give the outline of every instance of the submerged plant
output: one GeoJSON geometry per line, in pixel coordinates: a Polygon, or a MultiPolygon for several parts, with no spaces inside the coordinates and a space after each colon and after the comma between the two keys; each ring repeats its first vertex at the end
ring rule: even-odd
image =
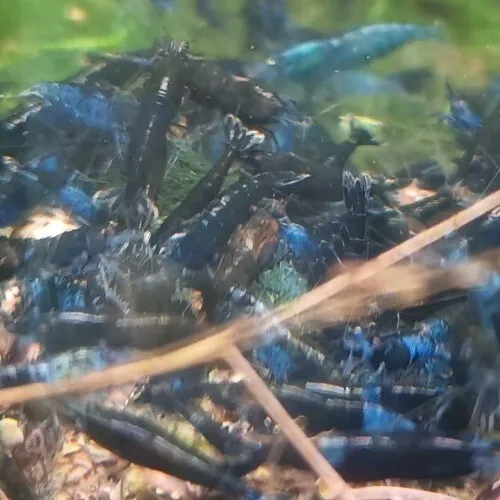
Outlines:
{"type": "Polygon", "coordinates": [[[274,267],[263,272],[260,276],[256,289],[258,295],[266,304],[270,305],[277,306],[299,297],[308,290],[307,280],[298,273],[291,262],[285,261],[279,263],[274,267]]]}

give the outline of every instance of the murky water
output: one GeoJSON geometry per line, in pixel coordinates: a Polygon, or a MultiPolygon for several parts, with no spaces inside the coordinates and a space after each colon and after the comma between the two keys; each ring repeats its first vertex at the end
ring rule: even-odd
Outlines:
{"type": "MultiPolygon", "coordinates": [[[[443,81],[446,77],[459,86],[484,83],[500,69],[500,9],[494,0],[469,1],[465,0],[312,0],[306,3],[296,0],[288,0],[291,23],[327,36],[365,24],[385,22],[404,22],[430,25],[441,24],[445,36],[438,42],[416,42],[366,67],[375,75],[392,73],[417,68],[428,68],[436,78],[425,94],[401,98],[387,93],[352,97],[347,92],[334,100],[328,99],[316,103],[315,114],[336,133],[333,124],[340,115],[347,113],[363,114],[383,123],[386,138],[391,137],[397,148],[359,151],[358,162],[365,168],[394,169],[403,161],[411,161],[430,154],[446,164],[453,146],[446,131],[434,126],[433,114],[446,110],[443,81]]],[[[0,84],[11,92],[34,82],[65,78],[84,64],[84,54],[90,51],[109,51],[150,46],[159,35],[189,41],[193,51],[205,55],[261,62],[281,46],[261,47],[252,41],[243,13],[243,0],[205,0],[198,3],[194,0],[44,0],[20,0],[0,3],[0,84]]],[[[289,94],[295,97],[303,88],[291,88],[289,94]]]]}
{"type": "MultiPolygon", "coordinates": [[[[452,130],[439,120],[439,115],[447,111],[450,104],[446,97],[446,84],[459,89],[497,84],[500,97],[500,8],[497,0],[316,0],[280,0],[288,5],[286,22],[275,11],[264,14],[268,37],[254,36],[244,0],[4,0],[0,5],[0,91],[7,95],[0,102],[0,109],[15,105],[15,94],[36,82],[62,80],[85,66],[88,53],[112,52],[150,47],[160,37],[188,41],[193,54],[229,60],[231,64],[246,63],[245,69],[257,67],[270,59],[277,60],[280,52],[299,41],[334,37],[361,26],[382,23],[407,23],[431,30],[440,30],[440,36],[423,36],[384,57],[370,57],[351,68],[341,70],[315,87],[310,81],[266,82],[278,89],[281,95],[292,97],[337,140],[354,130],[349,128],[356,120],[380,142],[379,147],[359,147],[352,159],[352,165],[370,173],[394,171],[420,160],[435,160],[442,166],[451,168],[458,149],[452,130]]],[[[195,184],[212,160],[201,158],[201,153],[190,146],[189,140],[180,139],[178,151],[172,148],[169,160],[174,159],[178,168],[172,168],[159,200],[160,211],[164,214],[184,198],[187,190],[195,184]]],[[[259,283],[263,290],[268,287],[271,306],[279,303],[281,291],[286,299],[294,298],[303,288],[292,294],[290,284],[275,289],[270,285],[281,284],[275,275],[267,275],[259,283]]],[[[119,181],[110,177],[105,180],[112,184],[119,181]]],[[[302,283],[294,273],[291,279],[302,283]]],[[[159,137],[164,141],[166,128],[159,137]]],[[[286,272],[279,268],[280,277],[286,272]]]]}
{"type": "MultiPolygon", "coordinates": [[[[189,40],[194,50],[205,54],[229,57],[248,57],[248,46],[245,39],[246,29],[241,14],[243,0],[210,0],[218,22],[214,28],[208,24],[214,21],[205,19],[196,13],[195,0],[168,0],[153,2],[149,0],[48,0],[41,2],[34,0],[3,1],[0,5],[0,73],[2,78],[16,82],[26,80],[52,79],[70,73],[79,62],[79,56],[86,51],[148,46],[155,37],[162,34],[173,38],[189,40]],[[158,8],[158,3],[168,8],[158,8]]],[[[484,77],[488,71],[494,71],[499,67],[500,39],[500,10],[495,0],[479,0],[473,3],[467,0],[312,0],[306,3],[298,0],[288,0],[292,18],[296,24],[316,29],[327,34],[362,24],[380,22],[443,23],[447,32],[448,48],[436,51],[437,63],[443,70],[484,77]]]]}

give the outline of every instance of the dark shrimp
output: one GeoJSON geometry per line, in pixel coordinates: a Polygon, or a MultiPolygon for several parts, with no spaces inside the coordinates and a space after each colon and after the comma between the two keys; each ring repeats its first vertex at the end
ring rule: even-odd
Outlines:
{"type": "MultiPolygon", "coordinates": [[[[259,129],[264,135],[265,139],[256,152],[269,153],[294,153],[301,157],[308,158],[312,163],[317,162],[322,163],[342,150],[342,146],[335,143],[328,132],[320,125],[296,109],[292,102],[284,102],[282,111],[274,120],[264,125],[259,125],[259,129]]],[[[215,127],[203,136],[201,140],[204,155],[211,161],[218,161],[223,151],[225,139],[222,127],[215,127]]],[[[247,163],[258,170],[251,160],[253,155],[249,155],[247,163]]]]}
{"type": "Polygon", "coordinates": [[[310,174],[309,180],[303,183],[303,189],[299,192],[303,198],[318,201],[338,201],[342,199],[342,180],[343,170],[353,152],[361,145],[373,145],[377,144],[367,132],[353,126],[351,137],[347,140],[331,149],[328,157],[322,162],[309,161],[293,153],[257,153],[248,157],[247,162],[257,172],[273,172],[287,170],[310,174]]]}
{"type": "Polygon", "coordinates": [[[101,445],[127,460],[142,466],[162,471],[188,481],[246,497],[253,494],[242,480],[232,473],[228,465],[224,460],[218,463],[190,449],[156,423],[137,417],[130,412],[120,411],[95,405],[86,408],[72,404],[66,406],[68,412],[88,434],[93,439],[101,445]]]}
{"type": "Polygon", "coordinates": [[[195,370],[190,369],[167,378],[161,376],[159,380],[152,379],[144,388],[139,397],[140,402],[145,402],[166,410],[172,410],[173,404],[177,401],[187,401],[194,398],[202,398],[206,396],[210,398],[215,404],[223,406],[231,411],[238,411],[238,408],[245,403],[246,399],[245,387],[242,381],[212,381],[204,377],[204,373],[199,373],[200,369],[195,370]]]}
{"type": "Polygon", "coordinates": [[[347,220],[344,220],[348,229],[350,238],[350,244],[354,252],[359,255],[366,250],[366,230],[367,208],[368,201],[370,197],[371,184],[371,180],[369,176],[365,174],[360,178],[355,178],[349,171],[344,171],[342,184],[344,201],[348,212],[347,216],[347,220]]]}
{"type": "MultiPolygon", "coordinates": [[[[313,438],[314,443],[335,469],[348,481],[369,481],[389,478],[410,479],[448,479],[453,477],[467,475],[477,471],[484,465],[495,463],[494,448],[489,442],[457,439],[445,437],[438,437],[419,431],[413,431],[395,434],[374,436],[367,435],[349,436],[333,436],[326,434],[313,438]]],[[[282,463],[304,468],[303,462],[289,448],[283,453],[281,459],[282,463]]]]}
{"type": "Polygon", "coordinates": [[[337,399],[327,399],[317,394],[291,386],[276,387],[273,391],[283,405],[294,418],[302,415],[307,418],[309,432],[314,434],[334,428],[340,431],[357,431],[371,433],[381,433],[415,429],[415,424],[410,420],[377,404],[357,401],[349,401],[337,399]]]}
{"type": "Polygon", "coordinates": [[[227,72],[211,61],[190,57],[184,65],[183,77],[185,84],[190,88],[190,95],[195,101],[204,106],[216,107],[226,114],[233,114],[239,117],[244,123],[253,124],[265,124],[270,123],[278,119],[284,108],[284,102],[277,96],[264,90],[252,81],[245,77],[239,77],[227,72]]]}
{"type": "Polygon", "coordinates": [[[179,229],[180,224],[205,208],[217,195],[221,188],[225,178],[237,155],[246,154],[262,142],[263,136],[255,131],[251,131],[244,127],[239,119],[231,115],[227,115],[224,126],[227,140],[226,150],[221,158],[200,180],[188,193],[183,200],[168,216],[155,233],[151,241],[152,246],[160,239],[166,239],[179,229]]]}
{"type": "Polygon", "coordinates": [[[185,232],[178,237],[174,235],[173,240],[169,243],[172,247],[169,251],[173,259],[182,263],[191,268],[201,268],[212,259],[217,249],[227,241],[238,225],[248,220],[250,207],[257,204],[261,199],[271,197],[274,193],[281,194],[288,194],[299,191],[303,182],[307,181],[309,175],[297,175],[291,172],[282,172],[278,173],[264,173],[248,179],[236,182],[223,192],[221,197],[213,202],[185,232]]]}
{"type": "Polygon", "coordinates": [[[197,405],[189,402],[182,402],[177,399],[177,394],[171,400],[173,404],[173,408],[178,411],[214,446],[222,453],[228,457],[228,463],[231,471],[239,476],[246,474],[261,464],[266,457],[268,452],[267,447],[261,444],[242,439],[234,435],[227,430],[222,428],[201,408],[197,405]]]}
{"type": "Polygon", "coordinates": [[[446,391],[447,387],[436,387],[436,388],[417,386],[391,385],[372,385],[368,384],[364,387],[360,386],[344,386],[321,383],[310,382],[306,383],[306,390],[324,395],[329,398],[338,398],[352,400],[360,400],[378,404],[398,413],[405,414],[424,404],[428,403],[446,391]]]}
{"type": "Polygon", "coordinates": [[[342,262],[347,255],[358,257],[362,255],[366,248],[366,238],[365,231],[367,215],[367,205],[370,195],[371,182],[368,176],[358,179],[349,172],[344,172],[342,176],[342,186],[347,212],[334,217],[326,217],[322,220],[303,218],[303,225],[294,223],[286,216],[280,217],[280,245],[278,255],[282,258],[290,259],[301,273],[307,274],[310,282],[314,285],[323,279],[331,266],[342,262]]]}
{"type": "Polygon", "coordinates": [[[49,105],[46,103],[31,103],[19,106],[0,122],[0,154],[4,155],[13,156],[18,158],[28,149],[29,145],[28,137],[29,133],[31,120],[39,114],[43,108],[49,105]]]}
{"type": "Polygon", "coordinates": [[[89,347],[96,346],[103,342],[111,348],[134,348],[142,350],[147,350],[165,346],[169,343],[181,340],[199,331],[201,327],[191,319],[167,315],[145,315],[120,318],[77,311],[73,309],[69,311],[51,312],[39,315],[36,319],[36,325],[27,318],[15,323],[12,329],[18,333],[27,333],[45,346],[46,350],[50,352],[59,352],[77,347],[89,347]]]}
{"type": "Polygon", "coordinates": [[[124,241],[133,242],[144,238],[143,233],[123,232],[117,235],[110,231],[103,231],[98,227],[82,226],[76,229],[66,231],[53,237],[33,239],[29,238],[16,239],[15,235],[10,239],[11,247],[16,253],[25,270],[33,269],[38,271],[43,268],[56,269],[68,266],[76,262],[85,263],[105,251],[112,250],[122,245],[124,241]]]}
{"type": "Polygon", "coordinates": [[[186,46],[182,44],[171,46],[157,62],[143,91],[139,113],[133,128],[126,161],[126,174],[127,182],[125,192],[125,203],[131,202],[140,190],[146,190],[148,195],[153,201],[157,198],[164,176],[168,157],[166,135],[171,124],[178,114],[182,101],[187,90],[181,77],[182,64],[186,56],[186,46]]]}

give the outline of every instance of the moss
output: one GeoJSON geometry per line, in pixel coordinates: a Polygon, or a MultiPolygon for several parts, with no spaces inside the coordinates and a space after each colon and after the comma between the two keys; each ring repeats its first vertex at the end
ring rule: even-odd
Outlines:
{"type": "Polygon", "coordinates": [[[166,176],[159,199],[159,208],[162,214],[168,215],[205,173],[210,168],[210,164],[206,161],[202,154],[194,149],[192,140],[175,139],[171,141],[170,159],[166,176]]]}
{"type": "Polygon", "coordinates": [[[290,262],[284,261],[276,265],[272,268],[265,271],[260,275],[257,285],[255,287],[255,292],[268,306],[277,306],[299,297],[308,290],[307,281],[298,273],[290,262]]]}

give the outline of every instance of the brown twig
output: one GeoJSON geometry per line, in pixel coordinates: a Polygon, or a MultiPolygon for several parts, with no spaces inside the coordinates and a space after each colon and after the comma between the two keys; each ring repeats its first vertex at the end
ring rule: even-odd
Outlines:
{"type": "Polygon", "coordinates": [[[365,264],[358,269],[335,278],[305,294],[301,298],[278,309],[275,314],[271,314],[257,318],[244,318],[215,331],[194,338],[188,343],[179,348],[175,345],[170,349],[152,353],[146,359],[142,359],[70,380],[48,383],[33,384],[15,388],[0,390],[0,405],[8,405],[65,394],[96,390],[109,386],[131,382],[145,376],[150,376],[177,370],[216,359],[230,346],[261,334],[279,323],[297,317],[352,285],[372,276],[436,241],[443,236],[456,230],[500,205],[500,190],[492,194],[456,215],[421,233],[365,264]]]}
{"type": "Polygon", "coordinates": [[[426,299],[451,289],[455,290],[466,289],[477,286],[485,282],[493,271],[500,269],[499,261],[500,252],[497,251],[483,255],[480,260],[473,260],[448,268],[429,268],[416,264],[403,265],[399,264],[392,266],[384,271],[362,281],[351,285],[349,289],[349,293],[329,299],[301,314],[297,323],[311,322],[315,325],[322,324],[331,325],[347,321],[352,318],[361,318],[372,315],[374,305],[378,310],[403,309],[421,303],[426,299]]]}
{"type": "Polygon", "coordinates": [[[223,357],[233,370],[245,376],[244,382],[247,389],[268,414],[278,425],[291,444],[310,466],[317,476],[323,480],[329,491],[329,498],[335,498],[341,500],[356,500],[349,486],[333,468],[300,428],[269,389],[264,381],[260,378],[251,365],[236,347],[232,347],[229,352],[223,357]]]}
{"type": "Polygon", "coordinates": [[[357,488],[353,490],[356,500],[457,500],[457,498],[443,494],[428,491],[402,487],[382,486],[374,486],[370,487],[357,488]]]}

